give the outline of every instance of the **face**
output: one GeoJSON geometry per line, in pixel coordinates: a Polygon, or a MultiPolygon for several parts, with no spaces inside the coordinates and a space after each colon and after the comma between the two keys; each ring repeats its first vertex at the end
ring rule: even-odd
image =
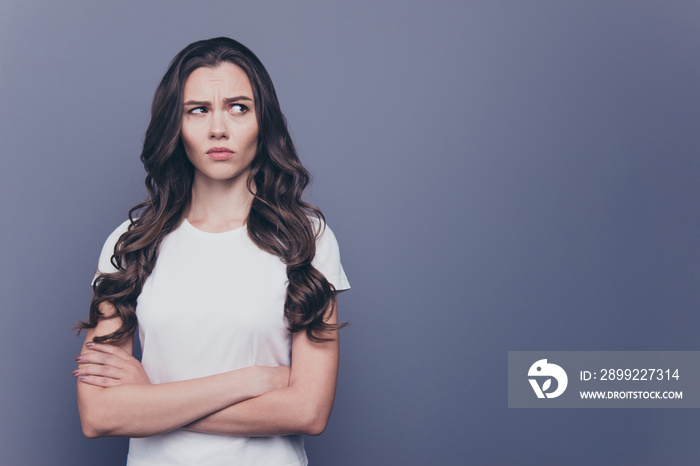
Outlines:
{"type": "Polygon", "coordinates": [[[213,68],[203,67],[194,70],[187,79],[184,89],[184,108],[181,133],[181,138],[188,157],[195,168],[194,183],[241,182],[245,183],[257,151],[258,135],[258,127],[253,98],[253,91],[246,73],[239,66],[226,62],[213,68]]]}

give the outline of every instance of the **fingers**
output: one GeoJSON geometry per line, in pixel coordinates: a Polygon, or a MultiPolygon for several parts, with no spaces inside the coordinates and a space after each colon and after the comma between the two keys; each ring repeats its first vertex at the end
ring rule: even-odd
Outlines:
{"type": "Polygon", "coordinates": [[[132,355],[122,348],[113,344],[103,343],[88,342],[84,345],[89,349],[94,350],[98,352],[110,354],[115,356],[121,359],[127,359],[132,358],[132,355]]]}
{"type": "Polygon", "coordinates": [[[82,354],[74,359],[80,364],[96,364],[101,365],[112,366],[118,368],[122,368],[124,365],[124,360],[118,357],[111,354],[96,352],[87,352],[82,354]]]}
{"type": "Polygon", "coordinates": [[[72,372],[75,376],[79,377],[86,376],[97,376],[107,378],[117,379],[121,379],[122,370],[121,370],[111,366],[101,365],[85,364],[80,367],[72,372]]]}
{"type": "Polygon", "coordinates": [[[80,367],[74,370],[72,374],[77,377],[79,381],[92,385],[103,387],[111,387],[120,384],[118,379],[120,370],[112,366],[105,365],[87,364],[82,363],[80,367]]]}
{"type": "MultiPolygon", "coordinates": [[[[73,371],[73,375],[79,378],[86,377],[83,381],[92,385],[107,387],[130,383],[139,384],[150,384],[150,381],[141,364],[138,360],[129,355],[127,360],[113,354],[107,352],[93,351],[88,351],[75,358],[79,365],[78,369],[73,371]]],[[[111,345],[101,345],[100,350],[106,347],[111,345]]]]}
{"type": "Polygon", "coordinates": [[[121,384],[118,380],[106,377],[96,376],[87,376],[80,375],[78,378],[79,382],[85,383],[91,385],[97,386],[105,388],[115,386],[121,384]]]}

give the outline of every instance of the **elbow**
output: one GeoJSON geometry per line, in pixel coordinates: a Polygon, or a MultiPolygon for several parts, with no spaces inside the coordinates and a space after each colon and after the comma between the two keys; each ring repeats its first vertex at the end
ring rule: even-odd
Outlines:
{"type": "Polygon", "coordinates": [[[325,430],[331,414],[333,405],[333,395],[329,396],[324,393],[307,389],[304,390],[291,385],[288,390],[295,390],[294,398],[290,399],[290,403],[289,407],[294,408],[290,411],[291,419],[294,419],[291,431],[298,434],[310,436],[317,436],[322,434],[325,430]]]}
{"type": "Polygon", "coordinates": [[[325,430],[327,422],[318,422],[312,423],[307,426],[305,430],[304,435],[313,436],[317,436],[322,434],[325,430]]]}
{"type": "Polygon", "coordinates": [[[315,412],[307,418],[304,424],[302,434],[310,436],[316,436],[320,435],[325,431],[330,414],[330,412],[315,412]]]}
{"type": "Polygon", "coordinates": [[[94,439],[104,437],[114,437],[131,436],[135,437],[138,435],[127,435],[122,433],[122,430],[115,425],[108,425],[104,422],[84,420],[81,419],[81,426],[83,434],[87,439],[94,439]]]}
{"type": "Polygon", "coordinates": [[[114,426],[108,425],[107,420],[111,418],[108,414],[97,408],[97,406],[91,406],[89,407],[79,403],[79,412],[82,432],[86,438],[93,439],[113,435],[114,426]]]}
{"type": "Polygon", "coordinates": [[[117,422],[109,413],[101,412],[99,410],[84,416],[81,412],[80,418],[82,431],[85,437],[89,439],[94,439],[104,437],[121,437],[125,436],[136,437],[136,433],[128,434],[124,425],[117,422]]]}
{"type": "Polygon", "coordinates": [[[98,431],[98,430],[90,428],[83,426],[82,431],[84,436],[89,439],[94,439],[99,438],[105,436],[98,431]]]}
{"type": "Polygon", "coordinates": [[[86,419],[86,416],[81,416],[81,426],[83,434],[86,438],[91,439],[95,439],[109,435],[104,428],[104,427],[90,419],[86,419]]]}

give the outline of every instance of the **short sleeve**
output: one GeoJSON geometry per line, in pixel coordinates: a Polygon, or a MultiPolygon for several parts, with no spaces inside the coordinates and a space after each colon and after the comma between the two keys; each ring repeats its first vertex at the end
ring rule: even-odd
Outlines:
{"type": "Polygon", "coordinates": [[[350,285],[344,271],[340,260],[339,247],[336,238],[332,231],[327,225],[323,226],[319,221],[314,221],[315,225],[324,229],[316,242],[316,254],[311,264],[325,276],[328,281],[333,285],[336,291],[340,291],[349,289],[350,285]]]}
{"type": "Polygon", "coordinates": [[[114,230],[107,239],[104,244],[98,261],[98,267],[92,282],[94,283],[95,280],[100,273],[113,273],[118,270],[111,264],[111,258],[114,252],[114,248],[120,236],[127,231],[130,224],[130,220],[127,220],[114,230]]]}

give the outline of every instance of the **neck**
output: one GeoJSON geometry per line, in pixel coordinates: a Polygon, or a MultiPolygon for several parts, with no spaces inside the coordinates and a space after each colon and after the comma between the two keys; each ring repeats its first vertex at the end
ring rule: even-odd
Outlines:
{"type": "Polygon", "coordinates": [[[217,233],[233,230],[245,224],[254,197],[248,190],[246,184],[247,176],[242,176],[232,180],[217,180],[205,179],[196,173],[193,181],[191,202],[187,212],[186,217],[190,224],[203,231],[217,233]]]}

